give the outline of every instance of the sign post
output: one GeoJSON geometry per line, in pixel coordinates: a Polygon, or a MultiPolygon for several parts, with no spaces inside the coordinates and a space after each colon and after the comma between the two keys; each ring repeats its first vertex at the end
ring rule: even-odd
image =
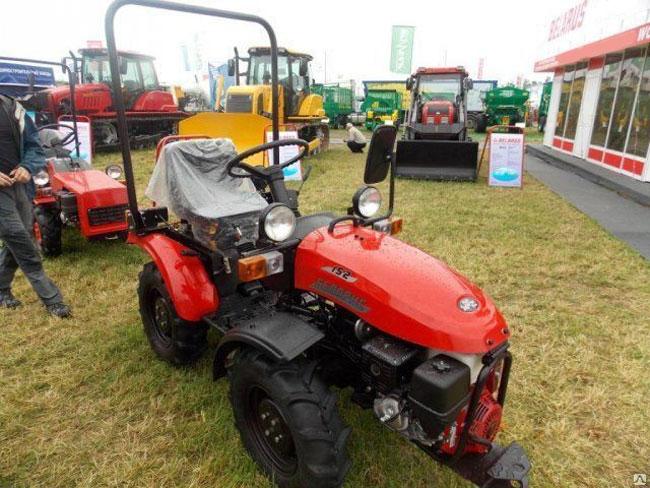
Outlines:
{"type": "MultiPolygon", "coordinates": [[[[301,163],[300,159],[283,170],[284,177],[286,181],[302,181],[301,163]]],[[[298,155],[301,147],[292,145],[290,146],[284,146],[279,148],[279,155],[280,163],[288,160],[298,155]]],[[[298,139],[298,132],[294,130],[287,130],[279,132],[279,140],[292,139],[298,139]]],[[[267,153],[268,160],[270,165],[276,164],[273,155],[273,150],[268,150],[267,153]]],[[[273,141],[273,136],[272,132],[266,132],[266,138],[267,142],[273,141]]]]}
{"type": "Polygon", "coordinates": [[[415,27],[411,26],[393,25],[392,30],[391,55],[390,62],[390,71],[394,73],[403,74],[411,74],[413,44],[415,27]]]}
{"type": "Polygon", "coordinates": [[[481,163],[485,152],[489,146],[488,156],[489,160],[488,177],[488,185],[498,187],[513,187],[522,188],[523,184],[524,147],[525,141],[524,131],[522,128],[509,126],[495,126],[488,129],[481,158],[481,163]]]}

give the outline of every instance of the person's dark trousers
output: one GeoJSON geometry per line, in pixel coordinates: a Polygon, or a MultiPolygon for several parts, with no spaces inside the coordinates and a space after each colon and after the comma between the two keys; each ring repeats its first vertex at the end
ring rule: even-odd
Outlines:
{"type": "Polygon", "coordinates": [[[366,145],[366,143],[358,143],[354,141],[348,141],[347,144],[350,150],[354,153],[359,153],[363,152],[363,149],[366,145]]]}
{"type": "Polygon", "coordinates": [[[33,238],[33,210],[32,203],[28,197],[25,184],[16,183],[12,187],[0,187],[0,239],[4,244],[0,249],[0,290],[9,291],[18,266],[30,282],[35,291],[45,305],[59,303],[63,301],[60,291],[46,275],[43,268],[40,252],[33,238]]]}

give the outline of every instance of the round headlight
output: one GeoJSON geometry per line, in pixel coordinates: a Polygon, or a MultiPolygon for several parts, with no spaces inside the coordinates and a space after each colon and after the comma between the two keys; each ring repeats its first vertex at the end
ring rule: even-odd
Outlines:
{"type": "Polygon", "coordinates": [[[286,240],[294,233],[296,225],[296,217],[293,211],[286,205],[280,203],[276,203],[269,206],[262,214],[260,218],[260,232],[262,236],[276,242],[280,242],[286,240]]]}
{"type": "Polygon", "coordinates": [[[48,184],[49,182],[49,176],[47,172],[43,170],[41,170],[33,176],[33,180],[35,185],[40,186],[44,186],[48,184]]]}
{"type": "Polygon", "coordinates": [[[108,176],[115,180],[117,180],[121,178],[123,173],[121,166],[117,165],[110,165],[106,167],[105,172],[108,176]]]}
{"type": "Polygon", "coordinates": [[[364,218],[369,218],[376,214],[380,209],[382,202],[381,194],[378,189],[372,186],[366,186],[359,189],[355,194],[353,198],[353,207],[356,214],[364,218]]]}

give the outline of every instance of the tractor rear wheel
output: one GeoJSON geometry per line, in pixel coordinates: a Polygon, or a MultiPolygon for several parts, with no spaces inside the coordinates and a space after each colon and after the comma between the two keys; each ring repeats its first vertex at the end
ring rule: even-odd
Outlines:
{"type": "Polygon", "coordinates": [[[484,114],[483,116],[479,116],[476,121],[476,126],[475,131],[478,133],[485,133],[487,128],[488,123],[488,119],[484,114]]]}
{"type": "Polygon", "coordinates": [[[158,269],[153,262],[145,264],[139,278],[139,285],[138,290],[140,311],[145,333],[153,350],[161,359],[176,365],[183,365],[190,364],[199,359],[206,348],[207,342],[207,328],[205,324],[185,321],[178,316],[163,279],[158,269]]]}
{"type": "Polygon", "coordinates": [[[35,206],[34,213],[35,220],[34,225],[34,236],[41,249],[44,256],[51,257],[60,255],[62,251],[62,223],[59,212],[53,207],[45,207],[39,205],[35,206]]]}
{"type": "Polygon", "coordinates": [[[328,488],[341,486],[350,464],[346,451],[346,445],[350,430],[342,421],[336,407],[336,397],[316,374],[316,363],[301,361],[280,364],[271,360],[258,351],[246,350],[240,353],[229,370],[230,384],[230,397],[236,424],[245,447],[264,472],[281,488],[328,488]]]}

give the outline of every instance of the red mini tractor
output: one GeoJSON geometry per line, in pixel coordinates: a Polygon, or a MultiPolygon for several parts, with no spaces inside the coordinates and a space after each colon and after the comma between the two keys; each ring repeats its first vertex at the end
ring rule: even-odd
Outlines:
{"type": "MultiPolygon", "coordinates": [[[[56,256],[62,252],[62,228],[67,225],[78,227],[82,235],[89,239],[99,239],[125,237],[127,230],[126,213],[128,202],[126,187],[120,181],[123,171],[119,165],[111,165],[104,171],[95,170],[79,155],[76,106],[73,97],[69,115],[66,122],[57,122],[39,126],[39,134],[47,160],[47,168],[32,177],[37,192],[34,199],[35,211],[35,235],[41,246],[42,252],[47,256],[56,256]]],[[[7,58],[13,61],[61,67],[68,75],[70,93],[75,94],[75,75],[65,64],[39,60],[7,58]]],[[[31,97],[24,102],[28,109],[35,108],[31,97]]]]}
{"type": "MultiPolygon", "coordinates": [[[[373,411],[379,422],[408,439],[435,459],[481,487],[527,487],[530,464],[524,451],[516,442],[502,448],[493,442],[500,426],[512,360],[508,350],[509,328],[494,304],[479,288],[440,261],[392,236],[401,226],[391,216],[393,205],[395,127],[382,126],[373,133],[364,175],[365,185],[354,196],[350,214],[338,217],[328,213],[300,215],[296,196],[286,189],[282,170],[304,154],[309,144],[299,139],[279,140],[278,110],[273,111],[274,140],[236,155],[231,140],[191,138],[163,145],[146,194],[157,203],[153,208],[139,209],[128,143],[121,142],[131,211],[129,240],[152,257],[140,275],[138,293],[144,331],[156,355],[176,365],[196,361],[205,350],[207,330],[212,326],[222,334],[213,362],[214,379],[228,377],[235,421],[244,445],[258,465],[279,487],[340,487],[350,466],[346,451],[350,430],[338,414],[333,386],[352,389],[354,402],[373,411]],[[261,151],[274,151],[274,161],[279,161],[280,147],[299,145],[302,153],[281,164],[265,167],[248,165],[244,160],[261,151]],[[387,214],[378,215],[382,199],[375,185],[390,175],[390,195],[387,214]],[[249,179],[263,180],[269,191],[260,194],[249,179]],[[170,222],[170,211],[181,219],[177,225],[170,222]]],[[[278,104],[277,46],[273,30],[265,20],[251,15],[155,0],[116,0],[107,11],[106,30],[112,73],[119,71],[113,24],[118,9],[130,4],[258,23],[264,27],[271,43],[273,104],[278,104]]],[[[127,131],[124,102],[117,96],[118,128],[122,134],[127,131]]]]}
{"type": "MultiPolygon", "coordinates": [[[[154,143],[161,137],[175,132],[177,123],[189,115],[180,111],[171,93],[162,89],[158,80],[152,56],[122,51],[119,56],[120,85],[119,89],[125,98],[131,143],[136,146],[154,143]]],[[[65,58],[66,62],[72,65],[75,76],[81,83],[77,85],[74,100],[78,114],[90,118],[92,125],[93,139],[96,150],[117,148],[116,116],[111,85],[111,78],[106,50],[99,48],[79,50],[80,58],[71,54],[71,58],[65,58]]],[[[40,91],[36,95],[40,113],[44,119],[38,121],[40,125],[56,122],[60,116],[70,114],[73,95],[70,85],[40,91]]]]}

